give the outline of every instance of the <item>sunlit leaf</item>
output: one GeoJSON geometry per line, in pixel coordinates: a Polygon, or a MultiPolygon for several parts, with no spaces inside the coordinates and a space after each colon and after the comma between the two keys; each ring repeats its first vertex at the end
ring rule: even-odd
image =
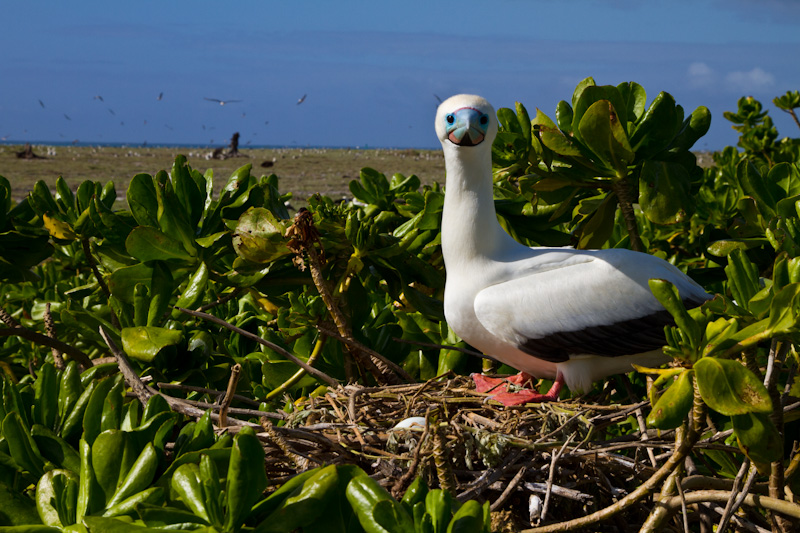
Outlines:
{"type": "Polygon", "coordinates": [[[760,380],[742,364],[736,361],[711,357],[705,357],[696,362],[694,366],[695,375],[701,396],[707,405],[719,413],[729,416],[750,413],[768,413],[772,411],[772,402],[766,389],[760,380]]]}

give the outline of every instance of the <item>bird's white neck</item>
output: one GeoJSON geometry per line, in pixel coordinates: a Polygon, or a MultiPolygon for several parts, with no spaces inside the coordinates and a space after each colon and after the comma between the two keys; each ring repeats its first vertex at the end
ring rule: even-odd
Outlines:
{"type": "Polygon", "coordinates": [[[442,247],[445,263],[451,264],[498,257],[501,251],[520,246],[512,237],[505,232],[497,221],[493,195],[493,183],[491,173],[491,150],[474,147],[458,147],[451,144],[443,143],[446,167],[446,192],[443,210],[442,233],[442,247]]]}

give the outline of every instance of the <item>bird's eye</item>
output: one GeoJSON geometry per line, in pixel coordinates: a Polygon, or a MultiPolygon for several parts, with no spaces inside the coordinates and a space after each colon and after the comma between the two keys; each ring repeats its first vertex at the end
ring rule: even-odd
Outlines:
{"type": "Polygon", "coordinates": [[[452,124],[455,122],[455,118],[453,114],[449,114],[446,116],[446,120],[448,124],[452,124]]]}
{"type": "Polygon", "coordinates": [[[489,120],[488,115],[485,114],[480,117],[480,124],[484,126],[485,126],[488,124],[489,120]]]}

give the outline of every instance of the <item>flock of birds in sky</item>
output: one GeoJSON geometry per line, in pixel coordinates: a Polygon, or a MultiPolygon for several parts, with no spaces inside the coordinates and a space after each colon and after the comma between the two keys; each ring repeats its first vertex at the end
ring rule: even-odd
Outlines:
{"type": "MultiPolygon", "coordinates": [[[[204,100],[215,103],[221,106],[225,106],[231,104],[244,102],[240,99],[223,99],[204,97],[204,100]]],[[[101,103],[106,104],[102,95],[97,94],[91,98],[101,103]]],[[[296,105],[300,105],[304,103],[308,95],[304,94],[297,100],[296,105]]],[[[37,100],[42,109],[46,109],[47,107],[41,98],[37,100]]],[[[107,107],[109,114],[116,117],[116,113],[113,108],[107,107]]],[[[156,98],[157,101],[162,101],[164,97],[164,93],[160,92],[156,98]]],[[[74,120],[66,113],[62,113],[63,117],[68,121],[74,120]]],[[[168,124],[163,126],[173,132],[174,128],[168,124]]],[[[8,139],[9,135],[0,138],[0,142],[8,139]]],[[[71,142],[76,145],[80,140],[76,139],[71,142]]],[[[247,115],[243,111],[240,116],[243,118],[247,115]]],[[[266,120],[263,125],[268,125],[270,121],[266,120]]],[[[204,123],[202,127],[204,131],[207,129],[204,123]]],[[[120,121],[121,126],[125,125],[124,121],[120,121]]],[[[209,127],[208,130],[213,130],[215,127],[209,127]]],[[[144,118],[144,126],[148,123],[144,118]]],[[[27,134],[27,129],[22,132],[27,134]]],[[[64,134],[58,134],[63,138],[64,134]]],[[[210,143],[215,141],[211,138],[210,143]]],[[[145,140],[144,145],[148,144],[145,140]]],[[[251,140],[246,143],[250,144],[251,140]]]]}

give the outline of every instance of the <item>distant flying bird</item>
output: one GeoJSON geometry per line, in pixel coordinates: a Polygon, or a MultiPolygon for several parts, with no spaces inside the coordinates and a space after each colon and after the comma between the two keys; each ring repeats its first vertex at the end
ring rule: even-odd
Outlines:
{"type": "Polygon", "coordinates": [[[269,124],[269,121],[265,121],[264,124],[267,125],[269,124]]]}
{"type": "Polygon", "coordinates": [[[246,114],[244,111],[241,115],[242,118],[245,118],[246,114]]]}
{"type": "Polygon", "coordinates": [[[163,97],[163,92],[160,92],[157,98],[157,101],[161,101],[163,97]]]}
{"type": "Polygon", "coordinates": [[[145,118],[143,121],[143,125],[147,125],[147,121],[145,118]]]}
{"type": "Polygon", "coordinates": [[[302,104],[305,100],[307,96],[307,94],[305,94],[300,98],[299,98],[296,104],[297,105],[298,105],[302,104]]]}
{"type": "Polygon", "coordinates": [[[497,221],[492,185],[491,147],[499,127],[494,109],[483,97],[459,94],[444,101],[436,112],[435,129],[444,153],[446,169],[446,189],[442,217],[441,247],[447,274],[444,298],[444,314],[450,328],[468,344],[523,373],[505,381],[476,374],[472,375],[479,392],[498,391],[493,397],[505,405],[556,400],[563,383],[574,392],[586,391],[594,381],[632,370],[631,363],[649,365],[666,363],[664,327],[675,322],[651,292],[648,282],[654,278],[667,280],[676,287],[686,307],[696,307],[712,297],[703,288],[670,263],[651,255],[626,249],[578,250],[566,247],[527,247],[510,236],[497,221]],[[527,387],[514,393],[508,390],[509,382],[519,386],[531,383],[531,376],[556,380],[548,393],[543,395],[527,387]]]}
{"type": "Polygon", "coordinates": [[[112,110],[114,109],[108,108],[108,111],[113,115],[115,115],[115,112],[112,110]]]}
{"type": "Polygon", "coordinates": [[[72,119],[65,113],[64,112],[64,116],[66,119],[71,121],[72,119]]]}
{"type": "Polygon", "coordinates": [[[205,100],[219,103],[220,106],[223,106],[227,104],[232,103],[240,102],[243,100],[223,100],[212,98],[210,98],[204,97],[205,100]]]}
{"type": "Polygon", "coordinates": [[[38,101],[41,107],[44,108],[45,108],[45,105],[41,99],[38,100],[38,101]]]}
{"type": "Polygon", "coordinates": [[[168,129],[172,131],[173,131],[173,127],[169,126],[171,125],[165,124],[164,126],[168,129]]]}
{"type": "Polygon", "coordinates": [[[104,102],[104,100],[102,96],[101,95],[97,95],[93,97],[93,99],[97,100],[101,100],[99,101],[104,102]]]}

